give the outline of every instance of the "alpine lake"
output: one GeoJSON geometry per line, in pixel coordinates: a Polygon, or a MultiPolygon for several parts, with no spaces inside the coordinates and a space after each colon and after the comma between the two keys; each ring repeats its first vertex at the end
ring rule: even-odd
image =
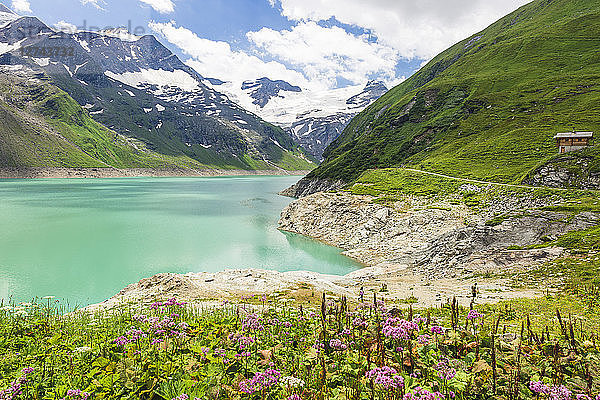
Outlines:
{"type": "Polygon", "coordinates": [[[237,176],[233,177],[182,178],[56,179],[0,180],[0,298],[5,302],[25,302],[37,297],[53,296],[74,307],[100,302],[114,295],[127,285],[159,273],[217,272],[227,269],[243,269],[256,268],[283,271],[303,270],[338,275],[342,275],[361,268],[360,264],[342,255],[341,250],[302,236],[281,232],[276,228],[281,211],[292,199],[280,196],[278,192],[299,180],[298,176],[237,176]]]}

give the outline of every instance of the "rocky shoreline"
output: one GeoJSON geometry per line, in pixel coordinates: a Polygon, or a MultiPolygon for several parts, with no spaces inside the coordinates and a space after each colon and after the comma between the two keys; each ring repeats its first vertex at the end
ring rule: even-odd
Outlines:
{"type": "Polygon", "coordinates": [[[559,257],[563,249],[550,248],[519,250],[542,242],[544,238],[561,236],[568,232],[590,228],[598,223],[598,217],[593,213],[581,213],[571,218],[567,213],[544,211],[539,210],[543,204],[532,200],[508,198],[495,202],[482,212],[474,213],[467,205],[444,201],[429,202],[420,198],[407,198],[390,206],[374,203],[371,196],[357,196],[342,192],[330,193],[322,192],[301,198],[292,203],[283,211],[279,224],[279,229],[312,237],[345,250],[344,254],[368,265],[394,271],[404,271],[409,274],[422,275],[426,281],[442,278],[461,278],[472,275],[482,275],[509,271],[514,268],[531,266],[559,257]],[[504,212],[505,218],[497,224],[489,224],[490,218],[504,212]]]}
{"type": "Polygon", "coordinates": [[[202,177],[225,176],[303,176],[311,171],[265,170],[231,170],[209,169],[141,169],[89,168],[31,168],[25,169],[5,168],[0,170],[0,179],[29,179],[52,178],[113,178],[136,177],[202,177]]]}

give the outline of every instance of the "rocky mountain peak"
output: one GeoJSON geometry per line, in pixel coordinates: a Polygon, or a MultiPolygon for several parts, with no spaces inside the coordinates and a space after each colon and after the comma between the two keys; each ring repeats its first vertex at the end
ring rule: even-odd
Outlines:
{"type": "Polygon", "coordinates": [[[4,4],[0,3],[0,27],[2,27],[15,20],[19,18],[19,16],[7,7],[4,4]]]}
{"type": "Polygon", "coordinates": [[[363,108],[367,106],[380,97],[388,91],[388,89],[383,82],[373,80],[368,82],[362,92],[348,99],[346,102],[347,105],[352,106],[352,108],[363,108]]]}
{"type": "Polygon", "coordinates": [[[241,88],[243,90],[252,90],[250,97],[254,99],[253,104],[257,105],[262,108],[266,106],[270,99],[279,95],[280,91],[299,92],[303,91],[300,87],[292,85],[286,81],[280,80],[272,80],[266,77],[263,77],[256,80],[243,82],[241,88]]]}
{"type": "MultiPolygon", "coordinates": [[[[13,21],[0,28],[0,65],[21,65],[65,92],[97,122],[117,133],[124,141],[138,141],[151,150],[161,154],[176,155],[209,165],[224,165],[244,169],[256,168],[252,160],[257,160],[261,168],[277,169],[284,159],[292,157],[301,168],[309,169],[313,164],[294,141],[281,129],[268,124],[231,101],[228,97],[205,85],[203,77],[184,63],[153,36],[133,36],[125,27],[100,31],[55,32],[37,18],[16,16],[13,21]],[[29,57],[19,53],[19,46],[43,50],[29,57]],[[71,54],[66,56],[56,48],[69,50],[71,54]]],[[[288,90],[285,82],[272,82],[281,89],[288,90]]],[[[271,82],[261,82],[268,87],[271,82]]]]}

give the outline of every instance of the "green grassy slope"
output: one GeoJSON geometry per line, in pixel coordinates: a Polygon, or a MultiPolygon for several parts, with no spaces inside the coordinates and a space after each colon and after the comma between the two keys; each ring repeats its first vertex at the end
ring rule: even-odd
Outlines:
{"type": "Polygon", "coordinates": [[[67,94],[54,86],[42,81],[33,83],[5,73],[0,78],[0,118],[3,122],[0,126],[0,167],[17,168],[65,167],[78,168],[101,167],[132,168],[172,168],[176,167],[207,168],[203,164],[186,157],[165,156],[146,149],[142,143],[138,143],[120,136],[95,121],[67,94]]]}
{"type": "Polygon", "coordinates": [[[357,116],[325,153],[326,161],[309,176],[353,181],[366,169],[405,165],[450,175],[502,182],[519,182],[536,166],[558,156],[553,137],[555,133],[572,129],[600,131],[600,2],[585,0],[536,0],[498,21],[483,31],[457,44],[440,54],[413,76],[389,92],[357,116]]]}

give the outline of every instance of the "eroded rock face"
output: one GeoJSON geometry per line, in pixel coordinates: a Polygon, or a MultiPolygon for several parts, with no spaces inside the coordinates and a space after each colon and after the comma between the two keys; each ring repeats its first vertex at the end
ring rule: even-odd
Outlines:
{"type": "MultiPolygon", "coordinates": [[[[585,229],[598,224],[598,217],[592,213],[583,213],[571,219],[562,213],[542,211],[519,212],[494,226],[485,225],[490,213],[474,214],[466,205],[434,204],[420,204],[418,200],[408,199],[389,207],[373,203],[371,197],[350,195],[343,193],[317,193],[293,202],[283,211],[279,224],[280,229],[313,237],[327,243],[345,249],[345,254],[366,264],[396,269],[407,269],[432,279],[463,276],[469,274],[504,270],[520,264],[529,265],[558,257],[562,254],[562,249],[507,250],[514,247],[524,247],[560,236],[570,231],[585,229]]],[[[498,209],[505,209],[507,205],[497,204],[498,209]]]]}
{"type": "Polygon", "coordinates": [[[346,185],[346,182],[340,180],[314,179],[305,177],[295,184],[279,193],[280,195],[289,197],[298,198],[304,197],[315,193],[340,189],[346,185]]]}
{"type": "Polygon", "coordinates": [[[413,209],[403,212],[396,208],[391,208],[373,203],[369,196],[355,196],[342,193],[317,193],[293,202],[283,211],[279,224],[280,229],[313,237],[346,250],[346,254],[368,265],[376,265],[392,262],[398,264],[411,264],[418,258],[418,254],[429,246],[431,239],[465,227],[464,219],[466,210],[461,207],[455,207],[449,211],[429,209],[413,209]]]}

